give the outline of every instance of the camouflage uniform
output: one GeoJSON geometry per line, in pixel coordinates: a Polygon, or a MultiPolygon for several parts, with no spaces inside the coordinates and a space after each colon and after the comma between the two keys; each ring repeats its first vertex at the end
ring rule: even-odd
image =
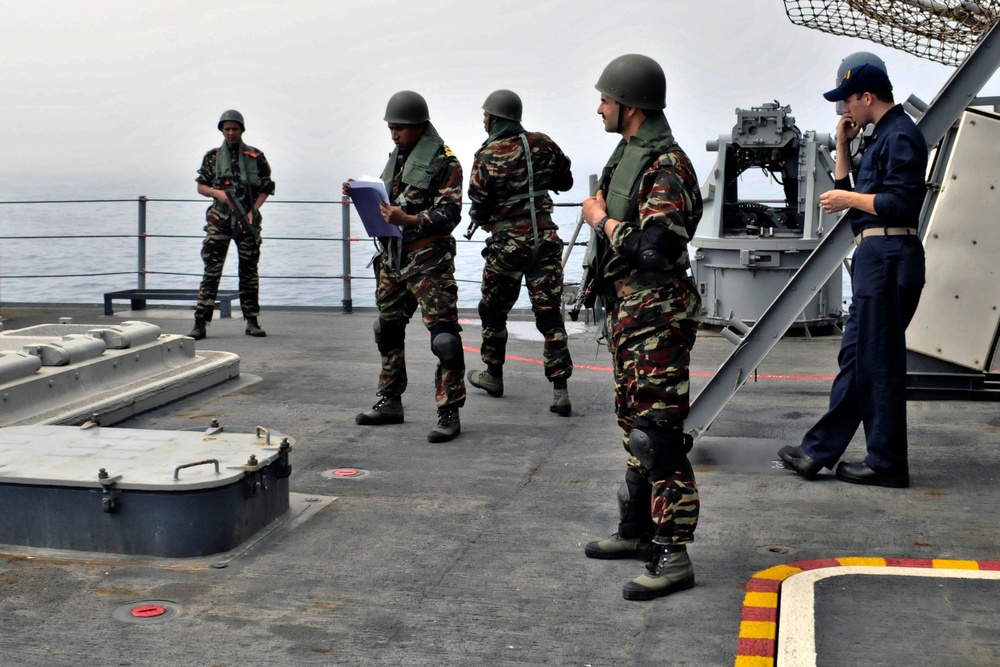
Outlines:
{"type": "MultiPolygon", "coordinates": [[[[381,247],[374,263],[376,278],[376,302],[379,312],[377,341],[381,357],[379,394],[401,395],[406,389],[408,381],[405,363],[405,328],[419,304],[424,326],[430,331],[432,339],[440,333],[452,334],[459,339],[457,355],[449,361],[439,361],[435,373],[435,398],[438,408],[462,407],[465,403],[464,356],[461,350],[457,306],[457,284],[454,276],[455,240],[451,233],[460,220],[462,197],[462,172],[460,163],[448,147],[442,145],[427,168],[430,178],[428,187],[424,188],[403,182],[404,167],[409,156],[394,153],[385,171],[392,176],[388,194],[391,203],[402,208],[404,212],[419,217],[419,225],[402,229],[403,238],[380,238],[381,247]]],[[[429,121],[424,137],[438,137],[429,121]]]]}
{"type": "Polygon", "coordinates": [[[517,301],[523,277],[527,287],[538,330],[544,337],[543,361],[546,379],[565,382],[572,374],[573,367],[567,344],[567,336],[561,312],[563,284],[562,244],[551,216],[553,205],[547,190],[568,190],[573,182],[569,159],[546,134],[526,133],[520,123],[500,118],[476,155],[470,178],[471,218],[491,234],[482,253],[485,260],[479,308],[483,328],[482,361],[495,370],[504,364],[507,339],[506,318],[517,301]],[[534,226],[531,218],[527,169],[522,133],[531,149],[533,179],[536,192],[534,226]]]}
{"type": "MultiPolygon", "coordinates": [[[[663,114],[649,117],[634,138],[646,142],[648,159],[637,182],[623,183],[625,195],[617,207],[609,196],[608,214],[621,221],[605,248],[599,288],[606,298],[608,340],[614,363],[616,417],[624,432],[623,446],[629,453],[627,481],[652,486],[652,525],[630,527],[635,534],[622,534],[629,539],[651,531],[654,544],[677,545],[692,542],[699,511],[699,498],[693,472],[686,455],[691,445],[689,436],[683,435],[682,426],[689,409],[689,361],[700,318],[701,300],[688,274],[688,246],[702,214],[702,200],[692,163],[675,142],[663,114]],[[634,428],[661,434],[670,443],[670,455],[648,470],[634,453],[628,437],[634,428]],[[663,253],[655,270],[641,270],[633,265],[644,234],[659,239],[658,247],[663,253]]],[[[618,168],[627,144],[621,142],[606,167],[602,190],[613,195],[614,171],[618,168]]]]}
{"type": "MultiPolygon", "coordinates": [[[[240,302],[244,318],[258,317],[259,313],[259,285],[258,264],[260,256],[261,215],[258,211],[254,221],[255,232],[251,232],[239,219],[238,213],[227,204],[214,201],[206,213],[205,237],[201,253],[205,268],[203,279],[200,286],[195,318],[210,322],[230,242],[235,240],[238,249],[240,302]]],[[[259,194],[274,195],[275,185],[271,178],[271,169],[263,153],[254,147],[241,143],[239,150],[232,151],[231,170],[234,175],[240,175],[240,153],[255,161],[260,183],[257,187],[240,181],[234,182],[236,194],[243,202],[253,202],[259,194]]],[[[198,184],[221,189],[226,185],[225,180],[217,174],[216,161],[220,148],[215,148],[208,151],[204,157],[196,179],[198,184]]]]}

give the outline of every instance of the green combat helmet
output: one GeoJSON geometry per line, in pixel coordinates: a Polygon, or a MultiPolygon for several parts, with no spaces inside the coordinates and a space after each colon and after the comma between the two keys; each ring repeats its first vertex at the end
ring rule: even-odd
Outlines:
{"type": "Polygon", "coordinates": [[[522,117],[522,103],[520,97],[511,90],[501,89],[495,91],[488,96],[482,106],[483,110],[492,115],[501,118],[517,122],[520,122],[522,117]]]}
{"type": "Polygon", "coordinates": [[[396,93],[388,101],[384,118],[385,122],[412,125],[429,121],[429,113],[427,104],[424,98],[416,92],[404,90],[396,93]]]}
{"type": "Polygon", "coordinates": [[[614,59],[607,65],[595,86],[597,90],[624,106],[648,110],[663,110],[666,106],[666,82],[664,73],[660,65],[647,56],[636,54],[627,54],[614,59]]]}
{"type": "Polygon", "coordinates": [[[245,126],[244,119],[241,113],[235,110],[231,109],[223,112],[218,123],[218,129],[221,130],[224,122],[229,121],[237,122],[241,126],[241,131],[245,131],[245,126]]]}
{"type": "MultiPolygon", "coordinates": [[[[841,62],[838,68],[835,83],[835,85],[839,86],[847,72],[863,65],[872,65],[879,68],[884,72],[888,73],[888,70],[883,60],[873,53],[861,51],[853,53],[845,57],[841,62]]],[[[836,101],[836,113],[841,116],[844,111],[844,101],[836,101]]]]}
{"type": "Polygon", "coordinates": [[[874,54],[862,51],[850,54],[843,59],[838,68],[836,82],[839,85],[846,73],[850,70],[866,64],[873,65],[887,73],[888,70],[883,60],[874,54]]]}

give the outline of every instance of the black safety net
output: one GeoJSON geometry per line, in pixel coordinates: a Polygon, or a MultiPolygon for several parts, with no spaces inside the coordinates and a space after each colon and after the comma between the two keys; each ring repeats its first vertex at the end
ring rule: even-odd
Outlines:
{"type": "Polygon", "coordinates": [[[864,39],[947,65],[958,65],[974,47],[978,41],[1000,17],[1000,0],[980,0],[975,2],[959,0],[784,0],[787,15],[793,23],[825,32],[864,39]]]}

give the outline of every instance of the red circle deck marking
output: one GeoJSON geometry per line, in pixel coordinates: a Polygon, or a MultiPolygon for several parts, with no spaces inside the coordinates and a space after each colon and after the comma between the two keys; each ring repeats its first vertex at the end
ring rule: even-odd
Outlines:
{"type": "Polygon", "coordinates": [[[142,605],[132,609],[130,613],[133,617],[142,618],[148,618],[160,616],[166,613],[166,608],[159,605],[142,605]]]}
{"type": "Polygon", "coordinates": [[[332,474],[336,477],[351,477],[359,475],[359,471],[354,469],[335,469],[332,474]]]}

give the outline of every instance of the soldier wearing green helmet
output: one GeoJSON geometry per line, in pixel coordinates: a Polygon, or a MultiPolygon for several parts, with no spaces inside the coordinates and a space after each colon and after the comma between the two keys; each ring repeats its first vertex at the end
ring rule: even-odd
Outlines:
{"type": "Polygon", "coordinates": [[[205,237],[201,253],[205,268],[195,312],[195,325],[188,335],[197,340],[206,338],[208,324],[212,321],[216,297],[230,243],[235,241],[238,250],[240,303],[246,325],[245,334],[255,337],[264,337],[267,333],[259,326],[259,267],[262,217],[259,209],[275,190],[270,166],[262,151],[243,142],[241,137],[245,131],[245,122],[241,112],[231,109],[222,113],[217,125],[224,138],[222,145],[206,152],[196,179],[198,193],[213,200],[206,213],[205,237]]]}
{"type": "Polygon", "coordinates": [[[636,558],[647,561],[646,572],[623,586],[624,599],[645,601],[694,586],[694,571],[685,546],[692,541],[699,513],[699,495],[688,453],[693,442],[682,426],[689,409],[689,362],[700,319],[701,300],[689,273],[688,244],[702,215],[702,201],[695,171],[686,153],[676,144],[663,110],[666,106],[666,78],[660,65],[645,55],[630,54],[614,59],[602,72],[596,87],[601,94],[598,110],[606,131],[623,137],[608,161],[596,193],[583,202],[583,218],[595,231],[592,273],[597,277],[594,289],[604,301],[606,313],[605,332],[614,363],[616,415],[623,430],[623,445],[628,455],[625,480],[618,494],[620,519],[618,531],[608,539],[587,543],[585,556],[603,559],[636,558]]]}
{"type": "Polygon", "coordinates": [[[553,203],[548,191],[567,191],[573,184],[570,160],[550,137],[540,132],[527,132],[520,122],[523,108],[520,97],[511,90],[501,89],[489,94],[483,105],[485,129],[489,135],[475,156],[468,193],[471,201],[472,233],[478,225],[491,234],[482,253],[485,260],[479,308],[483,337],[480,355],[487,370],[469,372],[469,383],[495,397],[503,396],[503,370],[508,334],[506,326],[508,315],[519,297],[522,280],[527,285],[537,328],[544,337],[543,362],[546,379],[553,385],[553,398],[548,409],[562,416],[570,416],[571,408],[567,382],[574,370],[562,313],[563,271],[561,257],[563,245],[552,217],[553,203]]]}
{"type": "MultiPolygon", "coordinates": [[[[395,146],[381,175],[390,201],[380,207],[385,222],[400,228],[401,236],[377,237],[378,252],[373,263],[376,281],[376,304],[380,312],[374,326],[376,344],[382,359],[378,388],[380,399],[371,409],[356,415],[358,425],[401,424],[405,418],[401,397],[407,387],[404,340],[406,326],[419,304],[423,323],[429,329],[431,352],[440,359],[435,374],[437,423],[427,437],[430,442],[447,442],[461,433],[459,411],[466,399],[464,351],[461,343],[454,261],[457,246],[452,233],[461,216],[463,170],[430,121],[427,101],[417,92],[406,90],[394,94],[387,103],[384,118],[395,146]]],[[[343,195],[351,196],[351,179],[343,183],[343,195]]]]}

